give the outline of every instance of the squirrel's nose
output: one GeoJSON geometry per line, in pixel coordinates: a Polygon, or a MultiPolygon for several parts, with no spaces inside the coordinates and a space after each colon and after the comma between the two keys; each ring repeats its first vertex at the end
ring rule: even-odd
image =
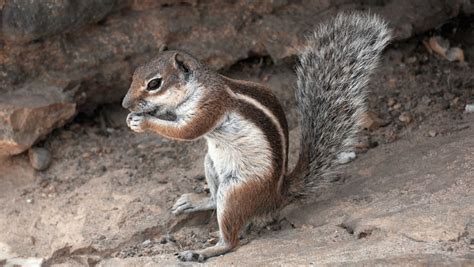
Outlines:
{"type": "Polygon", "coordinates": [[[132,106],[132,102],[130,96],[129,98],[129,94],[127,94],[124,98],[122,102],[122,107],[126,109],[128,109],[132,106]]]}

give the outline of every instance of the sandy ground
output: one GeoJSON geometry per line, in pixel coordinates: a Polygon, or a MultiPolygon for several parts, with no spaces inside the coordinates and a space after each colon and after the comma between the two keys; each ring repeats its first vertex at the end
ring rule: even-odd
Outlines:
{"type": "MultiPolygon", "coordinates": [[[[376,127],[361,133],[357,159],[343,168],[341,179],[319,193],[311,203],[295,203],[282,212],[283,221],[261,229],[255,229],[242,240],[244,244],[234,252],[208,261],[209,265],[245,265],[294,264],[421,265],[474,265],[474,115],[464,112],[465,103],[474,103],[474,77],[472,67],[465,63],[451,63],[427,54],[416,40],[387,50],[383,64],[370,85],[369,108],[378,118],[376,127]]],[[[53,156],[52,164],[46,171],[36,172],[30,166],[26,154],[0,162],[0,265],[29,262],[33,264],[73,266],[93,265],[108,266],[179,265],[173,254],[178,251],[206,247],[216,242],[215,214],[205,212],[189,216],[172,216],[168,210],[180,194],[190,192],[208,194],[203,175],[203,157],[205,153],[205,142],[174,142],[149,134],[135,134],[124,126],[125,113],[117,104],[103,107],[92,116],[79,115],[73,122],[51,134],[39,146],[47,148],[53,156]]],[[[264,58],[242,62],[226,72],[229,76],[259,81],[270,85],[285,107],[291,130],[291,162],[295,160],[298,138],[293,95],[294,77],[288,63],[271,64],[264,58]]]]}

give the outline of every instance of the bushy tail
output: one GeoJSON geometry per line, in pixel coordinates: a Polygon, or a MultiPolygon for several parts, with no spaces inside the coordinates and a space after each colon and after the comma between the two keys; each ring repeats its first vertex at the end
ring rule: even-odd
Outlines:
{"type": "Polygon", "coordinates": [[[301,145],[299,159],[296,167],[286,179],[286,188],[291,197],[296,197],[310,194],[334,176],[338,154],[345,151],[352,142],[356,134],[361,116],[365,110],[366,88],[371,73],[377,65],[382,51],[390,39],[390,33],[385,22],[375,15],[342,13],[332,20],[320,26],[315,31],[308,39],[307,45],[301,52],[297,69],[297,89],[296,96],[299,114],[299,123],[301,130],[301,145]]]}

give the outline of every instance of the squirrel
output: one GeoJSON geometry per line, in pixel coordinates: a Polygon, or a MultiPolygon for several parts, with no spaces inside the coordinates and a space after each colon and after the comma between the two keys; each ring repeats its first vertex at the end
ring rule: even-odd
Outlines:
{"type": "Polygon", "coordinates": [[[296,96],[301,134],[299,158],[293,170],[288,171],[288,127],[283,108],[274,94],[264,86],[251,82],[231,79],[211,70],[190,54],[179,51],[164,51],[150,62],[135,70],[130,88],[123,100],[122,106],[131,111],[127,117],[127,125],[135,132],[150,131],[173,140],[193,140],[204,137],[207,141],[208,150],[205,160],[205,175],[210,191],[210,198],[201,198],[195,194],[183,194],[170,211],[176,214],[215,209],[221,238],[216,245],[197,251],[185,251],[176,254],[181,261],[200,261],[229,252],[239,244],[239,233],[247,223],[253,219],[275,214],[293,200],[311,195],[326,181],[334,176],[338,162],[337,155],[348,150],[360,125],[361,116],[366,109],[366,87],[371,73],[377,65],[382,51],[391,39],[387,23],[375,15],[351,13],[342,13],[316,28],[301,51],[296,69],[297,81],[296,96]],[[167,114],[173,114],[173,118],[162,118],[167,114]]]}

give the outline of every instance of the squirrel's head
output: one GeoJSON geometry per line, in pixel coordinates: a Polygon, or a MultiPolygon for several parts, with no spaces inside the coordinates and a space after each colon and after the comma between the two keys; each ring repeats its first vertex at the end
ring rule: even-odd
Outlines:
{"type": "Polygon", "coordinates": [[[174,112],[178,107],[198,94],[196,83],[197,76],[200,72],[199,70],[204,68],[200,62],[190,55],[186,53],[177,51],[165,51],[152,61],[136,69],[133,75],[133,79],[130,87],[122,103],[123,107],[133,112],[142,113],[157,113],[174,112]]]}

